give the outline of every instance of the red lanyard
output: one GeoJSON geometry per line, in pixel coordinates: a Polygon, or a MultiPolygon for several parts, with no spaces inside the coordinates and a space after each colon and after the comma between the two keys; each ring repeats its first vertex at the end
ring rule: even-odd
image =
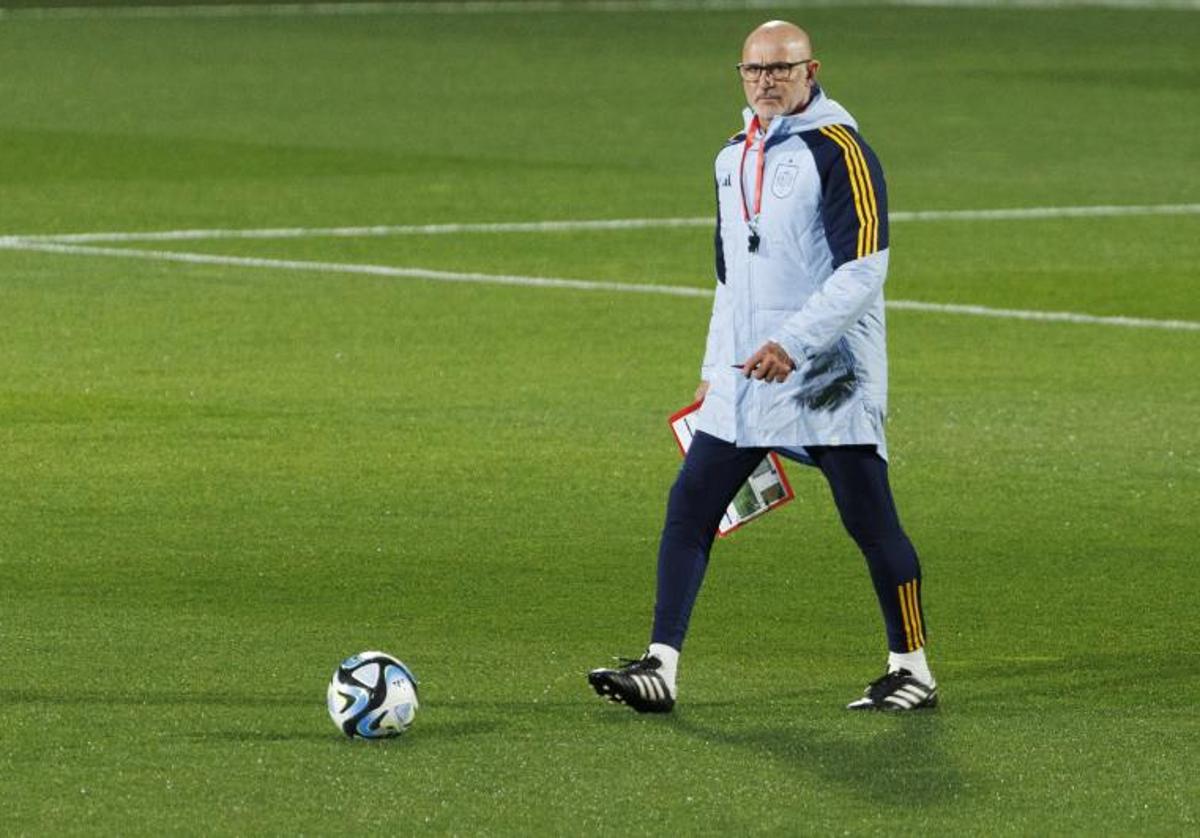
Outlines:
{"type": "Polygon", "coordinates": [[[748,129],[739,168],[739,180],[744,218],[753,230],[756,226],[762,208],[762,189],[764,176],[765,158],[764,148],[766,132],[761,130],[757,115],[752,120],[748,129]],[[752,146],[755,135],[762,132],[762,138],[759,143],[755,188],[753,222],[749,207],[746,199],[745,188],[744,167],[747,154],[752,146]]]}

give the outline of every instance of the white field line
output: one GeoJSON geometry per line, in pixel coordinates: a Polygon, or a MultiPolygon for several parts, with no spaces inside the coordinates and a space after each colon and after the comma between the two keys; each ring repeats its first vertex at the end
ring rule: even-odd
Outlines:
{"type": "Polygon", "coordinates": [[[465,0],[461,2],[384,2],[238,3],[154,6],[144,5],[88,7],[37,7],[0,10],[0,19],[56,19],[139,18],[143,19],[331,16],[442,14],[447,15],[511,13],[606,12],[650,12],[729,11],[787,7],[798,8],[860,6],[1045,9],[1080,8],[1200,10],[1200,0],[597,0],[465,0]]]}
{"type": "MultiPolygon", "coordinates": [[[[420,268],[230,256],[211,254],[118,248],[48,242],[16,241],[0,241],[0,248],[63,254],[110,257],[196,264],[423,279],[444,282],[455,282],[674,296],[678,297],[711,298],[711,289],[651,284],[443,271],[420,268]]],[[[1200,322],[1190,321],[1088,315],[1082,313],[1003,309],[972,305],[943,304],[904,300],[890,300],[886,305],[893,309],[1012,319],[1184,331],[1200,331],[1200,322]]]]}
{"type": "Polygon", "coordinates": [[[538,287],[569,288],[578,290],[647,293],[691,297],[712,297],[712,290],[688,287],[537,277],[500,275],[466,272],[456,272],[356,263],[345,263],[230,256],[213,254],[117,248],[47,242],[0,241],[0,248],[55,253],[126,258],[194,264],[231,266],[424,279],[446,282],[461,282],[538,287]]]}
{"type": "MultiPolygon", "coordinates": [[[[62,243],[131,242],[238,239],[277,239],[319,237],[373,237],[475,233],[568,232],[572,231],[708,227],[714,224],[713,217],[682,217],[678,218],[647,218],[478,223],[241,229],[190,229],[161,231],[99,232],[57,234],[13,234],[0,236],[0,245],[12,242],[57,242],[62,243]]],[[[1200,203],[1151,205],[1116,205],[915,211],[889,212],[890,223],[993,220],[1027,220],[1065,218],[1200,214],[1200,203]]]]}
{"type": "Polygon", "coordinates": [[[1057,322],[1171,330],[1176,331],[1200,331],[1200,321],[1165,320],[1119,316],[1100,316],[1081,313],[1006,309],[964,304],[945,304],[903,300],[889,300],[886,304],[888,308],[900,310],[921,311],[1010,319],[1057,322]]]}

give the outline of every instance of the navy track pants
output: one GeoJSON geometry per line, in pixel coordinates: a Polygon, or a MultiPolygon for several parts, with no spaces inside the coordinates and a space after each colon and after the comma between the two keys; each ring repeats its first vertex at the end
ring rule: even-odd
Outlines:
{"type": "MultiPolygon", "coordinates": [[[[700,431],[694,438],[670,493],[658,557],[657,596],[651,641],[681,649],[693,608],[702,583],[719,522],[732,498],[770,448],[741,448],[700,431]]],[[[806,451],[826,477],[843,524],[864,555],[885,622],[890,651],[912,652],[925,644],[924,616],[921,608],[920,569],[917,554],[900,523],[888,480],[887,464],[872,445],[807,447],[806,451]]]]}

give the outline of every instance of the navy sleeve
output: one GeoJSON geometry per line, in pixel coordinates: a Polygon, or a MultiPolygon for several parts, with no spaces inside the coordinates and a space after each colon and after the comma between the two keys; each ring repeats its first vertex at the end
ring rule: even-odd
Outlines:
{"type": "Polygon", "coordinates": [[[832,253],[834,269],[847,262],[864,257],[888,247],[888,228],[886,187],[881,166],[875,154],[858,133],[848,126],[831,125],[801,134],[814,156],[821,180],[821,212],[827,240],[832,253]]]}

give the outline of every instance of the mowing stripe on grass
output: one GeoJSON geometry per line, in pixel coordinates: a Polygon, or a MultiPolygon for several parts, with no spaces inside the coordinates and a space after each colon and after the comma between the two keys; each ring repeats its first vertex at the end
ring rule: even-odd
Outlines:
{"type": "MultiPolygon", "coordinates": [[[[98,232],[54,234],[12,234],[0,236],[0,245],[12,242],[48,242],[71,243],[106,242],[133,242],[231,239],[276,239],[318,237],[372,237],[477,233],[519,233],[709,227],[715,223],[711,216],[704,217],[652,218],[427,224],[423,225],[391,225],[238,229],[189,229],[160,231],[98,232]]],[[[1045,219],[1158,215],[1200,215],[1200,203],[1149,205],[1113,205],[910,211],[889,212],[889,223],[918,222],[1045,219]]]]}
{"type": "Polygon", "coordinates": [[[314,16],[400,14],[463,14],[593,12],[688,12],[752,10],[771,8],[796,8],[866,6],[1044,9],[1099,8],[1140,10],[1200,10],[1200,0],[802,0],[611,0],[463,0],[459,2],[383,2],[230,3],[226,4],[33,7],[0,10],[0,18],[49,19],[146,18],[229,18],[263,16],[314,16]]]}
{"type": "MultiPolygon", "coordinates": [[[[626,293],[636,293],[711,299],[712,289],[654,284],[443,271],[421,268],[364,264],[231,256],[212,254],[118,248],[50,242],[0,240],[0,248],[61,254],[126,258],[194,264],[352,274],[457,282],[626,293]]],[[[904,300],[889,300],[887,306],[893,309],[1000,318],[1184,331],[1200,331],[1200,322],[1191,321],[1091,315],[1082,313],[1003,309],[974,305],[933,303],[904,300]]]]}

